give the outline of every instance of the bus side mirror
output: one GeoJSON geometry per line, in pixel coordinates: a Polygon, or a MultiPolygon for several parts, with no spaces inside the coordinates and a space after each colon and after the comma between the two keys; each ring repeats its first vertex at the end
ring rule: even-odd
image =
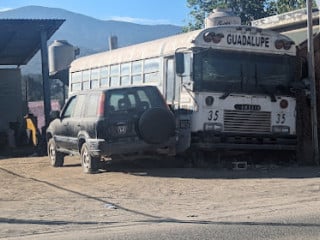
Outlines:
{"type": "Polygon", "coordinates": [[[185,71],[184,58],[184,53],[180,52],[176,52],[175,55],[175,60],[176,74],[179,75],[183,75],[185,71]]]}

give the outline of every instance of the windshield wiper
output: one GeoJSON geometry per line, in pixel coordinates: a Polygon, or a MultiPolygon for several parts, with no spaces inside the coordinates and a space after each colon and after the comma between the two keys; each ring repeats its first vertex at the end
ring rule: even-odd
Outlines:
{"type": "Polygon", "coordinates": [[[218,98],[224,100],[225,99],[231,94],[231,90],[225,92],[224,93],[224,94],[218,98]]]}
{"type": "Polygon", "coordinates": [[[276,98],[273,92],[264,85],[263,84],[259,84],[258,87],[260,87],[264,92],[265,93],[269,95],[271,100],[271,102],[276,102],[276,98]]]}
{"type": "MultiPolygon", "coordinates": [[[[237,82],[233,82],[230,87],[230,89],[224,92],[222,96],[221,96],[218,98],[223,100],[227,98],[232,92],[236,84],[238,84],[237,82]]],[[[243,87],[243,68],[241,63],[240,72],[240,77],[241,83],[240,81],[241,90],[243,87]]]]}

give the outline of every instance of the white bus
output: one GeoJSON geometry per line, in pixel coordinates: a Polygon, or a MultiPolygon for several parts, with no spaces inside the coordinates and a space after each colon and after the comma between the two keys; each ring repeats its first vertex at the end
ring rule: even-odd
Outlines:
{"type": "Polygon", "coordinates": [[[198,150],[235,149],[261,149],[294,150],[296,143],[296,101],[292,89],[295,79],[296,49],[294,42],[287,37],[272,31],[248,26],[216,26],[144,43],[104,52],[80,58],[73,61],[70,68],[69,93],[87,89],[104,88],[115,86],[142,85],[140,84],[156,85],[160,90],[177,117],[179,136],[177,147],[178,152],[189,148],[198,150]]]}

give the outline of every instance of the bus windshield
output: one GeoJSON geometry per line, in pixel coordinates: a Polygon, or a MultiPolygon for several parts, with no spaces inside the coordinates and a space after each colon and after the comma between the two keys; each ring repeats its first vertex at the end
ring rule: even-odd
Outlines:
{"type": "Polygon", "coordinates": [[[241,93],[257,93],[288,94],[290,93],[290,82],[294,81],[294,66],[295,62],[293,56],[283,55],[271,55],[251,53],[218,51],[210,49],[211,50],[202,51],[194,55],[194,73],[195,91],[212,91],[225,92],[227,91],[241,93]]]}

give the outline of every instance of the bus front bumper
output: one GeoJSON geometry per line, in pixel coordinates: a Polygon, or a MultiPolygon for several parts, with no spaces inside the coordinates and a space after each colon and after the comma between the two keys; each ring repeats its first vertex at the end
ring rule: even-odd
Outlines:
{"type": "Polygon", "coordinates": [[[208,132],[200,132],[192,135],[192,146],[200,149],[207,150],[229,149],[260,150],[296,150],[297,143],[297,139],[295,135],[275,134],[266,135],[252,134],[220,134],[208,132]]]}

